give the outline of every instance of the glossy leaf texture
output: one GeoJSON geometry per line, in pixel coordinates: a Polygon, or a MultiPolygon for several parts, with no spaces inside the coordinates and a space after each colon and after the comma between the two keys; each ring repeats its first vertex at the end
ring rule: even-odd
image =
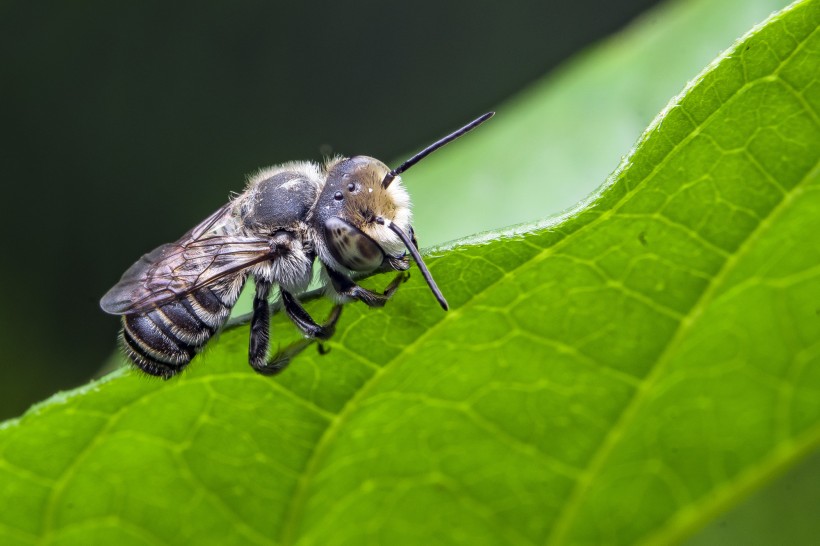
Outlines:
{"type": "MultiPolygon", "coordinates": [[[[668,543],[687,535],[812,450],[820,443],[820,236],[820,1],[800,1],[748,34],[666,107],[605,186],[578,208],[557,219],[488,234],[435,250],[428,262],[453,311],[442,313],[417,271],[382,311],[349,304],[326,356],[308,350],[276,379],[254,375],[246,363],[248,327],[231,328],[180,378],[160,383],[128,370],[41,405],[0,429],[0,541],[4,544],[170,543],[225,544],[599,544],[668,543]]],[[[281,315],[273,323],[273,339],[286,343],[295,337],[281,315]]],[[[326,301],[308,307],[317,317],[328,313],[326,301]]],[[[372,288],[388,284],[388,275],[368,280],[372,288]]]]}

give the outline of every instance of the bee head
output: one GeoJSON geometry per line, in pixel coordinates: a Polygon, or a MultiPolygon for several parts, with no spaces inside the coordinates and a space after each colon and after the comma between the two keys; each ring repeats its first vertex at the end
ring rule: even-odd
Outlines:
{"type": "Polygon", "coordinates": [[[402,184],[401,174],[431,153],[476,127],[494,115],[491,111],[429,146],[394,169],[390,169],[379,160],[365,156],[332,159],[325,167],[327,176],[314,210],[315,227],[325,244],[318,246],[317,250],[323,262],[336,269],[365,273],[373,271],[383,265],[386,260],[403,257],[405,250],[414,258],[428,284],[441,305],[446,311],[447,305],[418,252],[410,223],[411,217],[409,196],[402,184]]]}
{"type": "MultiPolygon", "coordinates": [[[[411,229],[410,197],[399,179],[385,188],[382,183],[390,170],[384,163],[371,157],[357,156],[334,161],[328,167],[326,182],[315,208],[317,218],[322,226],[335,225],[340,220],[363,234],[379,248],[367,253],[366,241],[352,241],[351,250],[357,250],[362,259],[356,260],[356,252],[345,260],[336,259],[348,269],[361,272],[369,272],[381,265],[384,253],[393,257],[404,253],[404,245],[398,236],[384,225],[375,222],[375,218],[382,218],[394,223],[407,232],[411,229]]],[[[328,243],[343,242],[343,238],[334,237],[334,233],[325,233],[328,243]]],[[[360,237],[349,234],[354,240],[360,237]]]]}

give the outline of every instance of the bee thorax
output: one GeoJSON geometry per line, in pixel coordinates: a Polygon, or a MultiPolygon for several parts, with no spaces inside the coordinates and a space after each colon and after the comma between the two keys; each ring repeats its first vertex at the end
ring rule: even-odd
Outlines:
{"type": "Polygon", "coordinates": [[[238,211],[244,228],[254,230],[290,226],[295,226],[306,218],[318,195],[321,182],[316,164],[306,163],[293,163],[278,167],[262,170],[250,179],[248,188],[237,200],[238,211]]]}
{"type": "Polygon", "coordinates": [[[305,290],[309,284],[312,277],[312,271],[313,257],[309,249],[305,248],[301,239],[294,233],[283,229],[275,232],[271,238],[271,258],[253,267],[251,271],[256,278],[264,280],[273,284],[277,284],[290,291],[299,292],[305,290]]]}

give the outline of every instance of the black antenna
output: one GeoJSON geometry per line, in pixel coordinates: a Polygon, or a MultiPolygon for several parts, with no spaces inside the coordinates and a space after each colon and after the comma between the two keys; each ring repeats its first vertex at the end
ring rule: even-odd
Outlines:
{"type": "Polygon", "coordinates": [[[415,246],[408,236],[394,223],[381,217],[377,217],[373,220],[378,224],[385,225],[395,233],[401,239],[420,269],[425,280],[442,308],[446,311],[449,309],[448,303],[438,287],[415,246]]]}
{"type": "Polygon", "coordinates": [[[489,119],[496,113],[494,112],[488,112],[456,131],[432,144],[403,163],[398,167],[388,172],[382,182],[382,187],[386,189],[396,177],[410,168],[430,154],[440,148],[452,141],[464,135],[489,119]]]}

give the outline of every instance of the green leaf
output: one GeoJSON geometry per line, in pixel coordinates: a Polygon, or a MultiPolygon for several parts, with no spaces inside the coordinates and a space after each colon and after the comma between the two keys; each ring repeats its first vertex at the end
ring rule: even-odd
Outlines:
{"type": "MultiPolygon", "coordinates": [[[[417,273],[382,311],[348,305],[328,356],[306,352],[285,373],[273,379],[254,375],[246,365],[247,327],[228,329],[183,377],[160,383],[126,369],[70,394],[55,397],[0,429],[0,540],[3,544],[174,543],[304,544],[440,542],[474,544],[665,543],[687,535],[819,445],[820,437],[820,122],[820,1],[801,1],[753,31],[699,77],[655,121],[610,181],[581,207],[556,220],[490,234],[438,250],[428,264],[454,309],[442,314],[417,273]]],[[[273,323],[273,338],[285,343],[295,335],[281,315],[273,323]]],[[[329,305],[321,300],[308,307],[315,316],[325,316],[329,305]]],[[[370,286],[384,286],[389,277],[369,279],[370,286]]]]}

